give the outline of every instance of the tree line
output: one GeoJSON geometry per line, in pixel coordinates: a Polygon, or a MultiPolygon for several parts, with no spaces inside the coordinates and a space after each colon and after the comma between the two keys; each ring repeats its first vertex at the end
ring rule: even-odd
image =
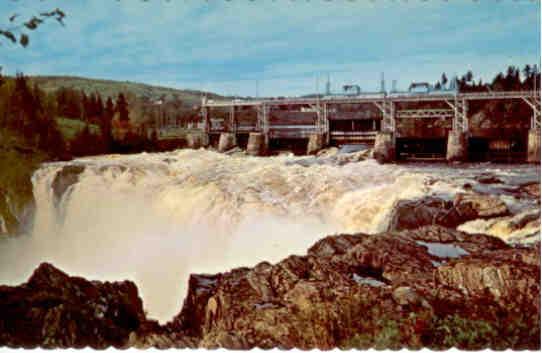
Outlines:
{"type": "Polygon", "coordinates": [[[449,80],[445,72],[440,79],[432,86],[436,89],[456,88],[459,92],[478,92],[501,91],[510,91],[533,90],[536,82],[537,90],[540,90],[540,70],[536,64],[531,66],[527,64],[521,69],[515,66],[509,66],[505,72],[500,72],[489,82],[484,82],[481,78],[475,81],[473,72],[470,70],[463,75],[453,80],[449,80]]]}
{"type": "Polygon", "coordinates": [[[31,84],[29,79],[22,74],[17,74],[15,78],[2,78],[0,72],[0,128],[18,136],[23,140],[26,146],[47,152],[52,159],[68,159],[74,156],[94,155],[108,153],[139,152],[143,150],[154,150],[155,141],[138,131],[134,131],[133,127],[130,122],[130,109],[125,93],[119,93],[115,100],[108,96],[105,100],[98,92],[89,94],[70,88],[60,88],[53,92],[46,92],[36,84],[31,84]],[[74,136],[68,136],[62,131],[70,128],[61,126],[60,122],[75,122],[71,128],[76,130],[74,136]],[[121,135],[114,136],[115,131],[122,131],[121,135]]]}

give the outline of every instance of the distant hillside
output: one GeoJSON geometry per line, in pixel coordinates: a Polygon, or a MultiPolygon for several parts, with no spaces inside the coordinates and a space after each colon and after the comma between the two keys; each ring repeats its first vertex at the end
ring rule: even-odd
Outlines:
{"type": "MultiPolygon", "coordinates": [[[[155,86],[127,81],[118,81],[66,76],[30,76],[30,81],[37,84],[45,91],[51,92],[56,90],[61,87],[70,88],[81,90],[88,94],[94,92],[99,92],[102,97],[110,97],[114,98],[121,92],[131,94],[139,98],[145,98],[153,100],[157,100],[164,97],[166,101],[177,98],[187,105],[195,105],[201,103],[201,98],[204,92],[195,90],[183,90],[165,87],[155,86]]],[[[208,98],[219,98],[222,96],[212,93],[207,93],[208,98]]]]}

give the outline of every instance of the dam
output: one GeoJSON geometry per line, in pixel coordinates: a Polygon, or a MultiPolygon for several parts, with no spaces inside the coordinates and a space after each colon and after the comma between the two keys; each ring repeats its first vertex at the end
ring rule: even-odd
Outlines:
{"type": "Polygon", "coordinates": [[[202,137],[188,137],[188,146],[196,147],[213,145],[223,152],[236,147],[245,148],[250,155],[264,155],[273,149],[287,148],[300,153],[314,154],[322,148],[347,144],[366,144],[374,147],[375,157],[382,162],[392,162],[398,160],[499,161],[540,163],[540,91],[520,91],[478,92],[464,93],[445,91],[437,91],[424,93],[410,92],[393,92],[363,93],[352,95],[319,96],[307,98],[282,98],[214,100],[203,98],[201,103],[202,137]],[[516,126],[504,128],[477,126],[472,121],[469,106],[483,104],[487,102],[507,102],[518,101],[531,111],[531,116],[516,126]]]}

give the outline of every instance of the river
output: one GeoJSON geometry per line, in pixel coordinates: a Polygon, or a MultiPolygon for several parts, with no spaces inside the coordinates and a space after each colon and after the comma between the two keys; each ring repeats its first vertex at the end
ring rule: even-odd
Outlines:
{"type": "MultiPolygon", "coordinates": [[[[289,155],[262,158],[223,154],[201,149],[125,156],[115,155],[77,159],[73,161],[44,164],[33,176],[36,211],[31,234],[0,240],[0,284],[16,284],[25,281],[39,263],[47,261],[69,273],[93,279],[110,280],[132,279],[138,284],[148,316],[164,322],[172,318],[181,308],[189,273],[220,273],[236,266],[249,266],[264,260],[274,262],[292,254],[304,254],[307,248],[325,235],[344,232],[379,233],[387,228],[389,216],[395,201],[433,195],[450,199],[469,184],[475,189],[499,195],[515,214],[535,209],[537,205],[515,199],[504,191],[507,187],[540,180],[540,168],[536,166],[477,164],[456,166],[421,164],[379,165],[372,159],[344,164],[331,157],[297,157],[289,155]],[[499,178],[505,183],[492,185],[477,183],[476,177],[488,173],[499,178]]],[[[464,227],[468,231],[486,231],[489,226],[483,222],[472,222],[464,227]]],[[[492,234],[505,237],[510,234],[492,234]]]]}

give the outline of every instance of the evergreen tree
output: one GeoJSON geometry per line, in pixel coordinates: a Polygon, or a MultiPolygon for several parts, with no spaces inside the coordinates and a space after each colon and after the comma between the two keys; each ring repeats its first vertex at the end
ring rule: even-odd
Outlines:
{"type": "Polygon", "coordinates": [[[442,73],[441,79],[441,83],[442,87],[444,87],[445,88],[448,81],[448,79],[445,73],[442,73]]]}
{"type": "Polygon", "coordinates": [[[531,66],[528,64],[526,64],[523,70],[523,73],[525,81],[527,81],[531,79],[531,66]]]}
{"type": "Polygon", "coordinates": [[[465,81],[470,83],[473,79],[473,74],[471,70],[470,70],[466,73],[465,77],[465,81]]]}
{"type": "Polygon", "coordinates": [[[129,121],[129,117],[128,104],[125,97],[123,93],[119,93],[116,103],[116,110],[119,114],[119,120],[121,121],[125,121],[125,122],[129,121]]]}
{"type": "Polygon", "coordinates": [[[112,139],[112,120],[114,116],[115,112],[115,108],[112,100],[109,96],[103,109],[103,113],[101,114],[99,122],[101,133],[105,144],[110,148],[112,139]]]}
{"type": "Polygon", "coordinates": [[[96,117],[98,117],[100,120],[104,112],[104,108],[103,104],[102,99],[99,93],[96,93],[95,98],[95,111],[96,117]]]}
{"type": "Polygon", "coordinates": [[[34,100],[32,93],[28,87],[26,79],[24,75],[17,73],[15,80],[15,86],[10,99],[10,112],[11,120],[9,123],[9,127],[18,132],[23,134],[27,141],[27,142],[31,142],[32,134],[32,124],[35,119],[34,100]]]}
{"type": "Polygon", "coordinates": [[[81,92],[81,120],[87,122],[89,121],[92,113],[91,110],[91,103],[85,92],[81,92]]]}

